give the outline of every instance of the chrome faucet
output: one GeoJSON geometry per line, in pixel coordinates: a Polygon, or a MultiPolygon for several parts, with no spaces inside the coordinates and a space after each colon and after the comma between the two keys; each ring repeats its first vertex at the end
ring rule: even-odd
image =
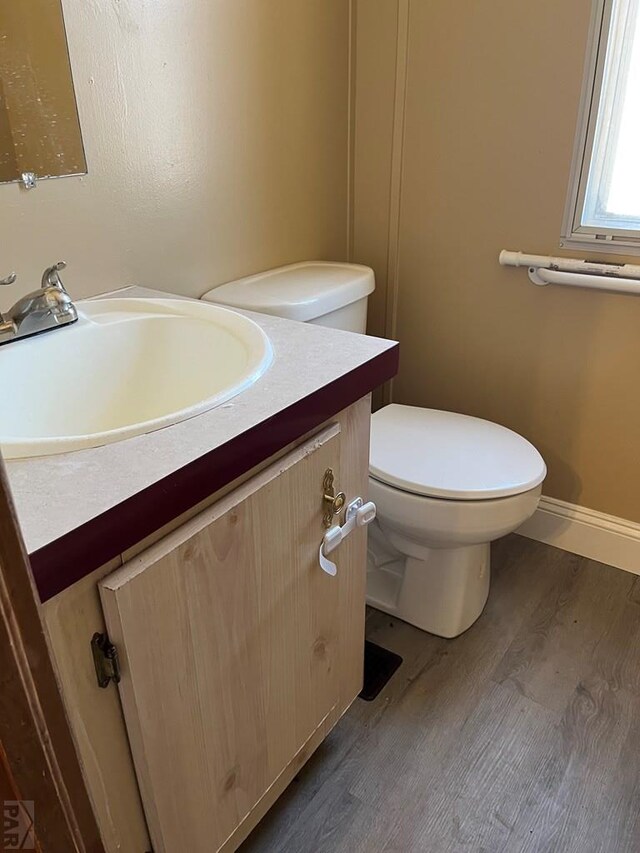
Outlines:
{"type": "MultiPolygon", "coordinates": [[[[67,266],[61,261],[44,271],[40,289],[28,294],[20,299],[4,314],[0,314],[0,345],[57,328],[75,322],[78,318],[77,311],[59,276],[59,272],[67,266]]],[[[0,285],[9,285],[16,281],[17,274],[13,273],[0,281],[0,285]]]]}

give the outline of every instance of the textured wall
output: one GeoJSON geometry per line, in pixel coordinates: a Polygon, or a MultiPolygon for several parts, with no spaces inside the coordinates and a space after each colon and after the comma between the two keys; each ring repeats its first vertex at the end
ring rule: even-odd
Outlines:
{"type": "Polygon", "coordinates": [[[524,270],[501,269],[496,261],[501,248],[557,255],[573,146],[590,12],[586,0],[516,0],[466,4],[399,0],[359,1],[356,103],[356,151],[368,150],[355,164],[354,260],[374,263],[379,281],[372,331],[395,333],[401,342],[401,370],[393,390],[395,401],[460,411],[494,420],[521,432],[537,445],[550,467],[545,494],[640,522],[640,300],[608,294],[531,286],[524,270]],[[400,161],[401,181],[390,199],[381,198],[382,189],[393,187],[394,162],[400,161]],[[378,56],[386,67],[385,85],[380,89],[378,56]],[[406,74],[406,88],[395,87],[399,68],[406,74]],[[405,39],[402,23],[408,13],[405,39]],[[382,14],[390,23],[380,27],[382,14]]]}
{"type": "Polygon", "coordinates": [[[197,296],[210,287],[240,275],[299,259],[345,257],[347,226],[348,0],[82,0],[64,0],[65,19],[89,176],[43,181],[29,193],[14,186],[0,186],[0,277],[15,268],[20,275],[19,284],[0,292],[0,308],[6,308],[20,293],[38,285],[44,266],[63,257],[69,264],[65,280],[71,293],[79,298],[134,282],[197,296]]]}

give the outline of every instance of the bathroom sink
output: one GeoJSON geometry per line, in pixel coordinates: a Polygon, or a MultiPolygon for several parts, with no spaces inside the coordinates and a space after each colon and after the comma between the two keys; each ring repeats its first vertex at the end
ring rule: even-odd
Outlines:
{"type": "Polygon", "coordinates": [[[273,356],[269,340],[260,327],[247,317],[224,308],[195,300],[115,298],[77,302],[79,318],[73,325],[0,346],[0,445],[6,459],[56,454],[107,444],[169,426],[222,404],[254,384],[267,369],[273,356]]]}

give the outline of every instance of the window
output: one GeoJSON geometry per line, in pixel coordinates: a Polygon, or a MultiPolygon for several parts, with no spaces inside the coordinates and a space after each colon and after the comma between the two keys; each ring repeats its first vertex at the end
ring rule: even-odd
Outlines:
{"type": "Polygon", "coordinates": [[[640,0],[595,0],[590,49],[588,56],[579,128],[561,246],[566,247],[581,247],[584,251],[591,243],[593,250],[617,251],[623,254],[633,251],[640,253],[640,0]]]}

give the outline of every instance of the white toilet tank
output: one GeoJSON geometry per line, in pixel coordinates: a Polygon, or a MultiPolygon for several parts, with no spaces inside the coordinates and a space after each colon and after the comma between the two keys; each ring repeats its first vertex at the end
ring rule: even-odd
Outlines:
{"type": "Polygon", "coordinates": [[[365,334],[368,297],[376,287],[373,270],[368,267],[354,264],[327,262],[303,262],[277,268],[233,281],[216,287],[204,294],[201,298],[206,301],[299,321],[365,334]]]}

